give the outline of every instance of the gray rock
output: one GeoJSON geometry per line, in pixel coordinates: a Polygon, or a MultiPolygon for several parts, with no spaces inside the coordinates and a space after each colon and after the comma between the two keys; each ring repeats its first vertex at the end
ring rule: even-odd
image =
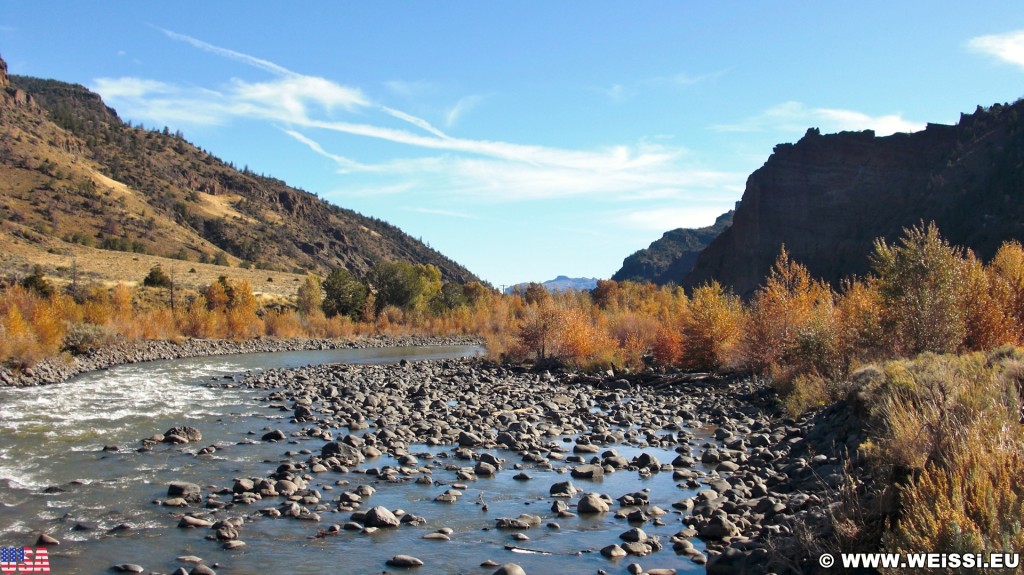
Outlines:
{"type": "Polygon", "coordinates": [[[363,523],[368,527],[392,528],[400,526],[400,520],[396,515],[386,508],[382,506],[377,506],[367,511],[363,519],[363,523]]]}
{"type": "Polygon", "coordinates": [[[410,568],[411,567],[418,567],[424,565],[423,561],[415,557],[408,555],[396,555],[386,561],[386,565],[396,567],[410,568]]]}
{"type": "Polygon", "coordinates": [[[593,493],[588,493],[581,498],[577,506],[577,511],[580,513],[601,513],[608,512],[610,509],[608,502],[597,494],[593,493]]]}
{"type": "Polygon", "coordinates": [[[201,441],[202,437],[201,433],[197,428],[189,426],[177,426],[171,428],[164,433],[163,442],[179,444],[184,443],[192,443],[201,441]]]}

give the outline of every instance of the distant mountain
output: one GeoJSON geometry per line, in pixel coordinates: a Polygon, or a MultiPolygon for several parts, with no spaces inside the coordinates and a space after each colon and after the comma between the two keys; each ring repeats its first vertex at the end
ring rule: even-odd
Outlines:
{"type": "Polygon", "coordinates": [[[750,175],[733,223],[701,253],[685,284],[695,286],[714,278],[742,295],[750,295],[765,277],[784,244],[793,259],[807,266],[811,274],[836,284],[841,278],[870,271],[869,257],[875,237],[895,241],[906,227],[935,220],[943,236],[951,243],[973,249],[980,258],[988,260],[1005,240],[1024,240],[1024,101],[1008,105],[997,105],[962,116],[956,126],[930,124],[923,132],[877,137],[871,131],[822,135],[814,128],[795,144],[779,144],[763,166],[750,175]]]}
{"type": "Polygon", "coordinates": [[[734,209],[717,218],[713,225],[695,229],[680,228],[667,232],[647,248],[640,250],[624,259],[621,269],[610,278],[616,281],[652,282],[658,285],[664,285],[669,283],[682,284],[696,262],[699,253],[732,224],[734,209]]]}
{"type": "MultiPolygon", "coordinates": [[[[592,290],[597,286],[598,278],[571,278],[561,275],[554,279],[540,283],[550,291],[567,291],[571,290],[575,291],[592,290]]],[[[516,290],[523,290],[530,282],[525,282],[506,288],[506,293],[511,293],[516,290]]]]}
{"type": "Polygon", "coordinates": [[[542,283],[549,291],[566,291],[570,290],[575,291],[590,290],[596,287],[599,278],[571,278],[561,275],[554,279],[546,281],[542,283]]]}
{"type": "Polygon", "coordinates": [[[50,254],[75,246],[161,256],[195,262],[218,261],[236,266],[242,263],[262,269],[324,274],[340,265],[361,276],[380,260],[401,260],[438,266],[445,279],[463,282],[477,279],[470,271],[392,225],[331,204],[310,193],[290,187],[282,181],[230,165],[186,141],[179,132],[149,130],[126,123],[94,93],[79,85],[7,74],[6,63],[0,60],[0,239],[9,239],[50,254]]]}

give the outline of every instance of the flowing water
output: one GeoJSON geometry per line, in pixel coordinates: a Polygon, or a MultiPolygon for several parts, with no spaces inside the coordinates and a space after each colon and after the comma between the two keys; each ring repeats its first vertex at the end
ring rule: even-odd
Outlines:
{"type": "MultiPolygon", "coordinates": [[[[456,505],[432,501],[447,487],[416,484],[381,484],[370,473],[319,474],[312,484],[330,502],[341,491],[363,483],[378,487],[368,504],[404,510],[426,517],[427,525],[380,531],[371,535],[345,531],[335,536],[314,538],[318,530],[348,521],[349,513],[322,512],[322,522],[261,518],[246,522],[239,537],[248,544],[238,550],[224,550],[199,530],[177,528],[176,510],[152,503],[167,496],[167,484],[175,480],[199,483],[207,494],[213,486],[230,488],[235,477],[264,477],[285,459],[305,460],[298,450],[320,451],[323,439],[270,443],[252,442],[271,427],[288,433],[302,427],[289,422],[290,415],[262,401],[268,391],[233,387],[230,380],[252,370],[330,363],[360,363],[457,357],[479,354],[481,349],[468,346],[309,351],[194,358],[121,366],[80,376],[64,384],[24,389],[0,389],[0,547],[33,546],[36,533],[47,532],[63,542],[49,551],[52,574],[105,573],[114,564],[137,563],[154,572],[168,573],[183,565],[175,558],[193,554],[215,564],[218,574],[295,573],[377,573],[406,571],[385,566],[385,560],[397,554],[415,555],[426,563],[412,572],[490,574],[494,569],[479,566],[485,560],[520,563],[528,573],[625,573],[633,558],[611,561],[593,551],[618,540],[631,525],[610,515],[553,519],[547,488],[568,476],[525,466],[533,481],[514,481],[511,468],[471,483],[456,505]],[[204,437],[198,445],[177,446],[159,445],[151,451],[137,452],[141,439],[160,433],[177,424],[199,427],[204,437]],[[493,529],[497,517],[516,517],[525,512],[559,523],[558,529],[543,526],[526,531],[530,541],[513,541],[510,532],[493,529]],[[422,536],[444,526],[455,530],[448,542],[424,540],[422,536]],[[517,553],[504,549],[505,544],[546,551],[551,555],[517,553]],[[201,447],[217,445],[214,455],[195,455],[201,447]],[[118,451],[104,451],[104,446],[118,446],[118,451]],[[352,485],[334,486],[340,480],[352,485]]],[[[642,479],[635,472],[621,471],[596,482],[575,480],[582,489],[618,496],[648,488],[652,503],[668,510],[672,502],[694,494],[675,485],[669,472],[642,479]]],[[[644,526],[647,533],[661,535],[667,549],[637,561],[646,567],[671,567],[683,572],[704,570],[673,552],[666,539],[682,527],[680,514],[669,514],[664,527],[644,526]]],[[[409,451],[421,457],[421,463],[443,462],[446,449],[412,445],[409,451]]],[[[664,449],[614,446],[627,459],[644,451],[670,462],[676,453],[664,449]]],[[[261,507],[277,507],[279,498],[221,512],[220,516],[252,515],[261,507]]],[[[432,476],[438,481],[455,482],[454,474],[439,467],[432,476]]],[[[364,468],[398,464],[386,456],[367,463],[364,468]]],[[[493,451],[512,465],[521,460],[515,452],[493,451]]]]}

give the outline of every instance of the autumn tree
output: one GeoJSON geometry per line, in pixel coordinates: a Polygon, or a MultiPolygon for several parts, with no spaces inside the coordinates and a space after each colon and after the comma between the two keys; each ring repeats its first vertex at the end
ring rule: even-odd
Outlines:
{"type": "Polygon", "coordinates": [[[876,240],[871,260],[885,313],[883,320],[885,331],[892,339],[892,345],[899,353],[912,356],[922,352],[951,353],[959,349],[966,335],[966,312],[964,308],[962,288],[964,261],[963,250],[952,246],[940,236],[937,226],[934,222],[904,229],[903,235],[896,244],[890,245],[883,239],[876,240]]]}
{"type": "Polygon", "coordinates": [[[689,312],[683,320],[683,366],[692,369],[718,369],[730,362],[740,338],[744,316],[742,304],[738,297],[727,291],[716,281],[694,289],[689,305],[689,312]]]}
{"type": "Polygon", "coordinates": [[[324,300],[324,291],[319,278],[310,275],[306,277],[302,284],[298,289],[296,296],[297,302],[296,306],[300,314],[304,316],[308,316],[318,310],[320,310],[324,300]]]}

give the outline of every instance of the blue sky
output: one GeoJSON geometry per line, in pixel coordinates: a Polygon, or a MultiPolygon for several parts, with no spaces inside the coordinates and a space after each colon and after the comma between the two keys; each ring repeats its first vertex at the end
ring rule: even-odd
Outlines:
{"type": "Polygon", "coordinates": [[[956,123],[960,113],[1024,97],[1024,12],[1018,2],[712,2],[312,2],[283,4],[267,2],[3,2],[0,12],[0,52],[12,72],[85,84],[133,123],[182,131],[188,139],[224,159],[304,188],[334,203],[391,222],[443,252],[496,286],[563,275],[608,278],[627,256],[673,228],[706,226],[740,199],[747,176],[766,161],[776,143],[797,141],[810,126],[826,132],[873,129],[880,135],[922,129],[927,122],[956,123]]]}

